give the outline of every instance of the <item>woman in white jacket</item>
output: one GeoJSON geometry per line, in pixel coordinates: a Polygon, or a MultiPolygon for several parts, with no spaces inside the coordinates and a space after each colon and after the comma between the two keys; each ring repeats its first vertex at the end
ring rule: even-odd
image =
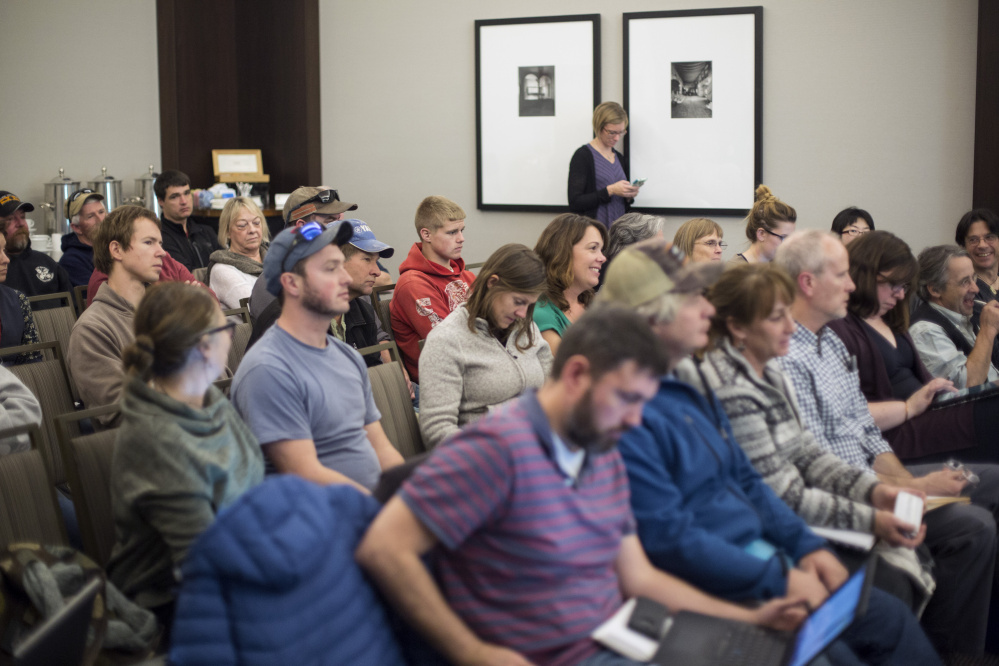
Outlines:
{"type": "Polygon", "coordinates": [[[514,398],[527,389],[541,387],[550,370],[554,358],[532,317],[535,304],[547,284],[545,268],[538,256],[524,245],[508,243],[494,252],[485,263],[473,285],[468,300],[432,330],[420,355],[419,367],[421,392],[420,426],[426,445],[432,448],[464,425],[478,419],[492,407],[514,398]]]}

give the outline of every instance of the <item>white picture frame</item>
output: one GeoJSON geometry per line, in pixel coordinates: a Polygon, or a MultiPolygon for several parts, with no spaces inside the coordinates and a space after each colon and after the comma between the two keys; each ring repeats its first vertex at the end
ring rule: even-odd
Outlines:
{"type": "Polygon", "coordinates": [[[599,14],[482,20],[475,21],[476,66],[477,207],[481,210],[501,210],[527,212],[562,212],[568,210],[567,191],[568,165],[574,151],[592,138],[592,112],[600,100],[600,25],[599,14]]]}
{"type": "Polygon", "coordinates": [[[697,216],[746,215],[753,204],[755,189],[762,179],[762,6],[720,9],[624,13],[624,104],[630,119],[624,145],[633,178],[647,178],[633,208],[648,213],[697,216]]]}

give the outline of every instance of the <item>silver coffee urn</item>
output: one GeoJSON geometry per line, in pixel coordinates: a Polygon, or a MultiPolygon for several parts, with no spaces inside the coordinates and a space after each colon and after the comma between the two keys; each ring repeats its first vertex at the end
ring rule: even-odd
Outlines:
{"type": "Polygon", "coordinates": [[[145,207],[154,212],[157,217],[161,217],[162,211],[154,191],[153,185],[159,174],[154,172],[154,165],[150,165],[147,172],[149,173],[135,179],[135,196],[129,198],[127,202],[145,207]]]}
{"type": "Polygon", "coordinates": [[[66,203],[68,199],[76,190],[80,189],[80,182],[65,176],[64,168],[60,168],[58,177],[44,184],[44,202],[39,206],[45,211],[44,228],[33,230],[34,234],[65,234],[71,231],[66,215],[66,203]]]}
{"type": "Polygon", "coordinates": [[[96,192],[103,195],[105,208],[109,213],[123,203],[122,190],[122,181],[107,174],[107,167],[102,167],[102,174],[94,178],[90,183],[91,188],[96,192]]]}

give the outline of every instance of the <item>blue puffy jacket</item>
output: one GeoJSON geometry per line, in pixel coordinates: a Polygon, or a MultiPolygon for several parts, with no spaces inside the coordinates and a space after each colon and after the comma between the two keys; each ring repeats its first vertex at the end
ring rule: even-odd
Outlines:
{"type": "Polygon", "coordinates": [[[353,558],[354,551],[380,504],[349,486],[337,485],[323,487],[290,475],[268,478],[221,513],[190,550],[182,568],[183,583],[177,600],[169,662],[176,665],[201,664],[340,664],[386,666],[404,663],[384,607],[353,558]]]}

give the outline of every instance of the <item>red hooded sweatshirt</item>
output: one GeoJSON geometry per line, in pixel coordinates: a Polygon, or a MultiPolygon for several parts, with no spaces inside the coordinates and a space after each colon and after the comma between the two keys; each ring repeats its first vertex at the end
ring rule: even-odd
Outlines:
{"type": "Polygon", "coordinates": [[[391,327],[408,373],[413,382],[418,382],[419,341],[425,339],[431,330],[459,305],[465,302],[475,277],[470,271],[465,270],[465,263],[463,259],[452,260],[450,270],[429,260],[423,255],[420,242],[415,242],[399,268],[400,274],[390,302],[391,327]]]}

